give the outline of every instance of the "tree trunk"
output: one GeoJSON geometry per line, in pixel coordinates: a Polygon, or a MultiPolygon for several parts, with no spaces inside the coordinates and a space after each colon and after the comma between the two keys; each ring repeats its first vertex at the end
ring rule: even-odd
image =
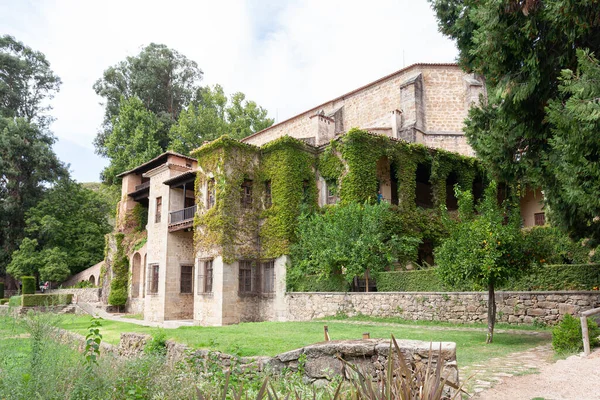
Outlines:
{"type": "Polygon", "coordinates": [[[488,330],[486,342],[487,344],[492,343],[493,339],[493,334],[495,322],[496,314],[496,307],[494,287],[494,283],[489,283],[488,288],[488,330]]]}

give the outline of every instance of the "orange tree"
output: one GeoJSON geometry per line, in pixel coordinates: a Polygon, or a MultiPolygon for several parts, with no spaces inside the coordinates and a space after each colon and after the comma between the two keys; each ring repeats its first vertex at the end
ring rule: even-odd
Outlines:
{"type": "Polygon", "coordinates": [[[496,314],[495,287],[510,277],[518,275],[528,268],[533,259],[523,246],[523,235],[520,228],[521,222],[518,207],[509,201],[499,204],[497,198],[497,185],[493,181],[486,190],[484,198],[474,211],[472,193],[456,190],[459,201],[459,220],[452,223],[450,236],[436,251],[436,261],[438,265],[438,272],[442,280],[450,285],[456,285],[471,282],[474,289],[488,288],[488,325],[487,344],[492,342],[496,314]]]}

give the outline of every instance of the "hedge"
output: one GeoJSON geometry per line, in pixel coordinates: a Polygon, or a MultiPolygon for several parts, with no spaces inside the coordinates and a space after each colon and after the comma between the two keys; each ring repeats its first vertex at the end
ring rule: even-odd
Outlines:
{"type": "Polygon", "coordinates": [[[13,307],[22,305],[22,296],[11,296],[9,300],[9,306],[13,307]]]}
{"type": "Polygon", "coordinates": [[[378,292],[434,292],[447,290],[437,275],[434,267],[429,269],[405,271],[400,271],[382,272],[375,275],[378,292]]]}
{"type": "Polygon", "coordinates": [[[293,283],[288,289],[289,291],[304,292],[346,292],[350,290],[349,285],[344,279],[328,279],[330,280],[323,279],[319,280],[316,275],[306,275],[304,278],[293,283]]]}
{"type": "Polygon", "coordinates": [[[528,274],[518,279],[512,280],[503,285],[502,290],[528,291],[577,290],[590,290],[600,287],[600,264],[567,264],[565,265],[559,265],[537,266],[528,274]]]}
{"type": "Polygon", "coordinates": [[[0,282],[0,299],[3,299],[4,297],[4,283],[2,282],[0,282]]]}
{"type": "Polygon", "coordinates": [[[66,305],[72,303],[73,294],[40,294],[32,295],[24,294],[22,297],[22,306],[30,307],[37,306],[47,306],[66,305]]]}
{"type": "Polygon", "coordinates": [[[31,276],[23,276],[21,277],[22,285],[22,293],[25,294],[35,294],[36,288],[36,283],[35,277],[31,276]]]}
{"type": "MultiPolygon", "coordinates": [[[[510,280],[505,284],[497,288],[497,290],[512,291],[545,291],[568,290],[592,290],[600,287],[600,264],[563,264],[557,265],[536,266],[528,274],[516,279],[510,280]]],[[[383,272],[376,274],[377,290],[381,292],[395,292],[399,291],[412,292],[469,291],[474,289],[467,281],[460,287],[451,287],[444,285],[438,276],[435,268],[419,270],[383,272]]],[[[329,287],[325,281],[318,282],[308,279],[298,291],[346,291],[342,290],[336,290],[334,286],[329,287]],[[320,287],[325,287],[329,290],[316,290],[320,287]]]]}
{"type": "Polygon", "coordinates": [[[9,299],[5,299],[3,298],[1,299],[0,300],[0,305],[3,305],[9,302],[9,299]]]}

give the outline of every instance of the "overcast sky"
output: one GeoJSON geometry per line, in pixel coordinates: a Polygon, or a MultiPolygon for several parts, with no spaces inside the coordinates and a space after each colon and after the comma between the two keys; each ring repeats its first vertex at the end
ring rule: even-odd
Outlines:
{"type": "Polygon", "coordinates": [[[102,99],[94,94],[92,86],[106,68],[129,56],[138,54],[142,46],[152,43],[162,43],[195,60],[204,72],[204,84],[220,83],[228,94],[239,90],[268,110],[271,117],[279,121],[413,63],[420,62],[453,62],[457,54],[455,44],[438,33],[434,14],[426,0],[389,0],[353,1],[307,0],[303,1],[269,0],[156,1],[112,0],[95,1],[41,0],[0,0],[0,34],[9,34],[46,55],[54,72],[64,81],[61,89],[52,102],[55,121],[51,127],[58,139],[55,149],[60,158],[71,165],[72,174],[79,182],[98,181],[100,172],[108,161],[95,155],[92,142],[101,123],[103,114],[102,99]]]}

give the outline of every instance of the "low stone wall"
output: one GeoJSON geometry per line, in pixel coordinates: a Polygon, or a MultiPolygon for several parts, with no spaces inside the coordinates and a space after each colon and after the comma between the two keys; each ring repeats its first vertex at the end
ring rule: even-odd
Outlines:
{"type": "Polygon", "coordinates": [[[102,288],[83,288],[81,289],[69,288],[67,289],[61,289],[49,290],[45,293],[52,294],[73,294],[73,303],[83,302],[88,303],[97,303],[101,301],[102,288]]]}
{"type": "MultiPolygon", "coordinates": [[[[279,375],[284,369],[297,372],[302,363],[306,381],[318,384],[321,381],[330,380],[337,375],[348,376],[350,371],[340,359],[359,367],[362,373],[369,374],[375,379],[383,374],[387,365],[390,352],[390,339],[366,339],[362,340],[343,340],[318,343],[271,357],[237,357],[218,352],[206,350],[194,350],[184,345],[170,341],[166,343],[168,360],[172,363],[186,359],[196,365],[201,371],[208,370],[208,363],[218,363],[224,368],[239,368],[240,373],[250,373],[263,372],[279,375]]],[[[433,363],[432,368],[436,366],[438,352],[443,363],[444,376],[454,383],[459,382],[455,343],[448,342],[434,343],[410,340],[397,340],[398,345],[406,361],[414,367],[428,359],[431,348],[433,363]]],[[[151,336],[137,333],[122,333],[118,352],[120,356],[131,357],[138,356],[143,350],[146,343],[151,340],[151,336]]]]}
{"type": "MultiPolygon", "coordinates": [[[[446,293],[432,292],[319,293],[301,293],[295,292],[286,294],[288,305],[288,321],[304,321],[342,314],[352,316],[360,314],[379,317],[398,317],[410,320],[426,320],[445,321],[457,323],[487,321],[487,292],[450,292],[446,293]]],[[[537,321],[552,325],[561,320],[563,315],[568,313],[574,315],[591,308],[600,307],[600,292],[596,291],[577,292],[573,291],[563,291],[559,292],[496,292],[497,321],[519,324],[530,324],[537,321]]]]}

